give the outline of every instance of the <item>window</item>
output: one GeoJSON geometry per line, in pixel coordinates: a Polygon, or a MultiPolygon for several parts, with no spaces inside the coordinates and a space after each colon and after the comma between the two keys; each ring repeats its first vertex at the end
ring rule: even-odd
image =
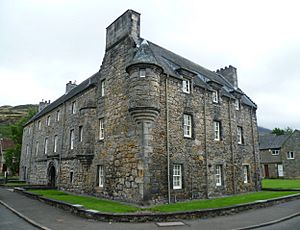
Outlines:
{"type": "Polygon", "coordinates": [[[29,153],[29,145],[26,145],[26,155],[30,154],[29,153]]]}
{"type": "Polygon", "coordinates": [[[79,126],[79,142],[82,142],[83,138],[83,126],[79,126]]]}
{"type": "Polygon", "coordinates": [[[184,114],[184,137],[192,137],[192,119],[191,115],[184,114]]]}
{"type": "Polygon", "coordinates": [[[56,121],[58,122],[60,119],[60,110],[58,110],[56,114],[56,121]]]}
{"type": "Polygon", "coordinates": [[[102,97],[105,96],[105,85],[106,83],[105,79],[101,81],[101,95],[102,97]]]}
{"type": "Polygon", "coordinates": [[[214,103],[219,103],[219,92],[216,90],[214,90],[212,94],[212,99],[214,103]]]}
{"type": "Polygon", "coordinates": [[[102,140],[104,139],[104,119],[102,118],[103,119],[99,119],[99,139],[102,140]]]}
{"type": "Polygon", "coordinates": [[[287,159],[294,159],[294,152],[291,152],[291,151],[287,153],[287,159]]]}
{"type": "Polygon", "coordinates": [[[72,185],[73,181],[73,173],[74,175],[73,171],[70,171],[70,182],[72,185]]]}
{"type": "Polygon", "coordinates": [[[249,183],[250,179],[249,172],[249,165],[243,165],[243,171],[244,183],[249,183]]]}
{"type": "Polygon", "coordinates": [[[103,187],[104,185],[104,169],[103,165],[98,165],[97,170],[98,171],[97,174],[98,175],[97,179],[98,183],[98,187],[103,187]]]}
{"type": "Polygon", "coordinates": [[[273,156],[278,155],[279,155],[280,151],[279,149],[273,149],[272,151],[272,155],[275,155],[273,156]]]}
{"type": "Polygon", "coordinates": [[[56,134],[54,137],[54,153],[58,152],[57,151],[58,137],[56,134]]]}
{"type": "Polygon", "coordinates": [[[237,98],[235,101],[235,108],[236,110],[240,110],[240,102],[237,98]]]}
{"type": "Polygon", "coordinates": [[[243,131],[242,127],[238,126],[237,129],[237,136],[238,144],[243,144],[243,131]]]}
{"type": "Polygon", "coordinates": [[[36,145],[36,157],[38,155],[39,149],[39,142],[37,140],[36,145]]]}
{"type": "Polygon", "coordinates": [[[45,138],[44,147],[44,153],[47,154],[48,150],[48,138],[45,138]]]}
{"type": "Polygon", "coordinates": [[[173,189],[182,189],[182,165],[180,164],[174,164],[173,167],[173,189]]]}
{"type": "Polygon", "coordinates": [[[46,125],[49,126],[50,126],[51,118],[51,116],[49,115],[46,120],[46,125]]]}
{"type": "Polygon", "coordinates": [[[146,70],[144,69],[140,69],[139,72],[139,76],[142,77],[146,77],[146,70]]]}
{"type": "Polygon", "coordinates": [[[75,101],[73,103],[72,101],[71,111],[72,109],[72,114],[76,114],[76,101],[75,101]]]}
{"type": "Polygon", "coordinates": [[[182,89],[184,93],[188,93],[189,94],[191,90],[191,87],[190,80],[184,79],[182,82],[182,89]]]}
{"type": "Polygon", "coordinates": [[[219,121],[214,121],[214,140],[220,141],[218,140],[222,139],[220,137],[220,128],[221,126],[219,121]]]}
{"type": "Polygon", "coordinates": [[[215,173],[216,181],[216,186],[222,186],[222,165],[216,165],[216,175],[215,173]]]}
{"type": "Polygon", "coordinates": [[[70,131],[70,148],[71,150],[74,149],[74,142],[75,138],[74,131],[73,129],[71,130],[70,131]]]}
{"type": "Polygon", "coordinates": [[[28,129],[28,133],[30,136],[31,132],[31,125],[28,129]]]}
{"type": "Polygon", "coordinates": [[[41,130],[41,121],[38,121],[38,130],[41,130]]]}

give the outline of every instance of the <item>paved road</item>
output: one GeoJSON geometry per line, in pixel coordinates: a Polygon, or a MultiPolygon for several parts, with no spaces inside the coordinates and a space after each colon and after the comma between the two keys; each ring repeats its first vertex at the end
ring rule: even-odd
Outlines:
{"type": "Polygon", "coordinates": [[[10,210],[5,207],[1,205],[0,206],[0,230],[39,230],[30,224],[10,211],[10,210]]]}
{"type": "Polygon", "coordinates": [[[259,228],[259,230],[284,230],[282,229],[289,230],[299,230],[300,228],[300,216],[289,220],[279,223],[275,225],[270,226],[262,228],[259,228]]]}
{"type": "MultiPolygon", "coordinates": [[[[241,228],[271,221],[288,216],[295,213],[300,212],[300,200],[285,203],[267,208],[247,211],[234,215],[221,217],[183,221],[185,225],[181,226],[162,228],[164,227],[158,227],[156,223],[114,223],[100,222],[79,217],[62,210],[31,199],[17,193],[8,191],[0,187],[0,200],[1,200],[16,210],[33,220],[53,230],[62,230],[60,229],[69,230],[74,230],[78,229],[83,230],[99,230],[103,229],[108,230],[117,230],[126,229],[135,230],[140,229],[144,230],[161,229],[170,229],[175,230],[180,229],[189,229],[193,230],[199,229],[203,230],[207,229],[222,230],[241,228]]],[[[294,221],[299,222],[299,217],[294,221]]],[[[290,222],[292,226],[295,222],[290,222]]]]}

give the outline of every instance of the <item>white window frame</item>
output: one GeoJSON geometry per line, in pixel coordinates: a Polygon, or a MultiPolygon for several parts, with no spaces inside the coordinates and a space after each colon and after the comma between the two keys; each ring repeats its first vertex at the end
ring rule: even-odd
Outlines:
{"type": "Polygon", "coordinates": [[[219,165],[214,166],[216,167],[215,170],[216,168],[215,176],[216,182],[216,186],[222,186],[223,173],[222,172],[222,165],[219,164],[219,165]]]}
{"type": "Polygon", "coordinates": [[[278,156],[280,152],[280,150],[278,149],[272,149],[271,152],[273,156],[278,156]]]}
{"type": "Polygon", "coordinates": [[[56,134],[54,137],[54,147],[53,152],[56,153],[57,151],[57,149],[58,137],[56,134]]]}
{"type": "Polygon", "coordinates": [[[37,157],[39,150],[39,143],[40,142],[36,141],[36,151],[35,149],[36,153],[35,151],[37,157]]]}
{"type": "Polygon", "coordinates": [[[45,138],[44,145],[44,154],[47,154],[48,152],[48,138],[45,138]]]}
{"type": "Polygon", "coordinates": [[[70,149],[73,150],[74,148],[75,136],[74,129],[71,129],[70,132],[70,149]]]}
{"type": "Polygon", "coordinates": [[[98,165],[97,169],[98,177],[98,187],[103,187],[104,185],[104,166],[102,165],[98,165]]]}
{"type": "Polygon", "coordinates": [[[173,189],[175,189],[173,190],[182,189],[182,165],[180,164],[173,164],[173,189]]]}
{"type": "Polygon", "coordinates": [[[287,159],[290,160],[295,159],[295,156],[293,151],[289,151],[288,153],[287,151],[287,159]]]}
{"type": "Polygon", "coordinates": [[[184,137],[188,137],[191,138],[192,136],[192,116],[188,114],[184,114],[183,119],[184,117],[183,121],[184,119],[184,137]]]}
{"type": "Polygon", "coordinates": [[[46,120],[46,125],[49,126],[50,126],[51,120],[51,115],[49,115],[46,120]]]}
{"type": "Polygon", "coordinates": [[[38,130],[41,130],[41,121],[39,119],[38,124],[38,130]]]}
{"type": "Polygon", "coordinates": [[[218,90],[213,90],[212,95],[212,101],[215,103],[219,103],[219,94],[218,90]]]}
{"type": "Polygon", "coordinates": [[[139,77],[146,77],[146,69],[145,68],[141,68],[140,70],[139,68],[139,77]]]}
{"type": "Polygon", "coordinates": [[[99,140],[103,140],[105,136],[103,135],[105,135],[104,130],[104,118],[100,118],[102,119],[99,119],[99,140]]]}
{"type": "Polygon", "coordinates": [[[182,91],[185,93],[190,94],[191,90],[191,80],[187,79],[183,79],[182,84],[182,91]]]}
{"type": "Polygon", "coordinates": [[[56,114],[56,120],[57,122],[60,121],[60,110],[58,110],[56,114]]]}
{"type": "Polygon", "coordinates": [[[101,97],[104,97],[105,95],[105,89],[106,81],[104,78],[101,82],[101,97]]]}
{"type": "Polygon", "coordinates": [[[76,114],[77,110],[76,112],[76,101],[73,101],[71,107],[72,112],[71,110],[72,114],[76,114]]]}
{"type": "Polygon", "coordinates": [[[243,128],[241,126],[237,126],[237,136],[238,144],[243,144],[243,128]]]}
{"type": "Polygon", "coordinates": [[[245,164],[244,166],[243,164],[243,180],[244,184],[246,184],[250,182],[250,166],[245,164]]]}
{"type": "Polygon", "coordinates": [[[30,154],[29,153],[29,145],[26,145],[26,155],[30,154]]]}
{"type": "Polygon", "coordinates": [[[235,99],[235,108],[237,111],[240,110],[240,100],[239,99],[235,99]]]}
{"type": "Polygon", "coordinates": [[[220,133],[221,126],[221,122],[219,121],[214,121],[214,140],[219,141],[220,141],[221,137],[221,131],[220,133]]]}
{"type": "Polygon", "coordinates": [[[74,172],[72,171],[70,171],[70,175],[69,173],[70,177],[69,180],[70,184],[73,184],[74,178],[74,172]]]}
{"type": "Polygon", "coordinates": [[[82,142],[83,140],[83,126],[79,126],[79,142],[82,142]]]}

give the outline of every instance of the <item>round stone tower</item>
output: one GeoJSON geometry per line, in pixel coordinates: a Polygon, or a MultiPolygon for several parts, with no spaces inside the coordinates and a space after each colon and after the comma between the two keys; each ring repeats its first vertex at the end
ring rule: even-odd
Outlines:
{"type": "Polygon", "coordinates": [[[151,197],[150,179],[151,175],[149,169],[149,165],[151,162],[150,156],[153,151],[151,143],[152,137],[152,131],[151,131],[156,119],[160,112],[160,75],[163,70],[157,63],[155,56],[149,46],[148,42],[144,40],[141,44],[132,61],[127,67],[126,70],[129,75],[128,89],[129,99],[129,113],[137,124],[139,132],[138,136],[140,143],[140,152],[138,158],[139,161],[138,166],[138,175],[140,180],[139,187],[139,191],[142,201],[148,201],[151,197]]]}

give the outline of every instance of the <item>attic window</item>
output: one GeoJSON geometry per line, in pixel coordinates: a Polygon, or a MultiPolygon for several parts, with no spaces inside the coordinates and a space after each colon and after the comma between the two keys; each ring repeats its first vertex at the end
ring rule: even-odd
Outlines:
{"type": "Polygon", "coordinates": [[[214,90],[212,94],[212,99],[214,103],[219,103],[219,92],[216,90],[214,90]]]}
{"type": "Polygon", "coordinates": [[[140,69],[139,72],[139,76],[142,77],[146,77],[146,69],[140,69]]]}
{"type": "Polygon", "coordinates": [[[186,93],[190,94],[191,89],[191,85],[190,80],[186,79],[185,78],[182,82],[182,90],[185,94],[186,93]]]}
{"type": "Polygon", "coordinates": [[[276,149],[277,150],[273,149],[272,151],[272,155],[279,155],[280,150],[276,149]]]}

